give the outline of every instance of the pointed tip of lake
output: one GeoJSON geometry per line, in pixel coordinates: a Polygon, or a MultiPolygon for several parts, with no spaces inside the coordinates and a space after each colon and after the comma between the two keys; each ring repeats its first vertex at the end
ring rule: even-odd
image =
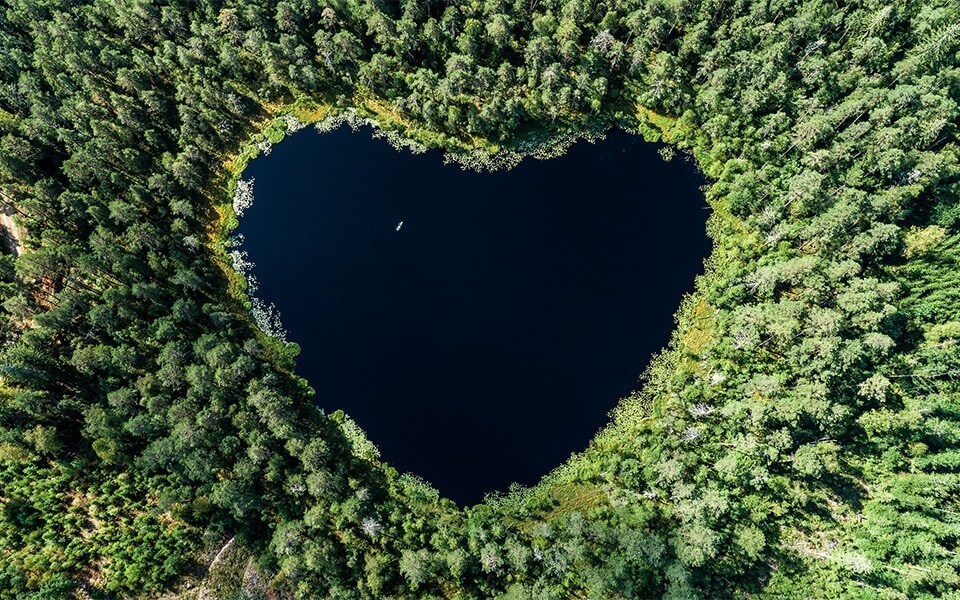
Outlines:
{"type": "Polygon", "coordinates": [[[400,470],[418,474],[459,504],[471,504],[516,482],[530,486],[576,451],[580,451],[606,422],[609,410],[634,389],[650,358],[667,343],[682,295],[690,291],[709,249],[700,176],[687,160],[662,161],[656,146],[617,131],[598,144],[578,143],[559,159],[527,160],[508,172],[478,173],[443,164],[439,155],[398,152],[366,130],[341,129],[323,136],[309,129],[289,137],[268,156],[252,162],[244,178],[256,177],[256,199],[239,226],[259,284],[257,295],[279,308],[289,339],[301,345],[297,371],[316,389],[318,406],[329,412],[343,408],[367,433],[386,460],[400,470]]]}

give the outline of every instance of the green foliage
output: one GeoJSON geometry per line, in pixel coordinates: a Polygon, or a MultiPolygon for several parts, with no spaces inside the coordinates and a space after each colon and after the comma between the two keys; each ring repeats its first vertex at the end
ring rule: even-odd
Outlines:
{"type": "Polygon", "coordinates": [[[953,596],[960,585],[960,387],[960,150],[960,11],[948,0],[905,3],[650,0],[426,3],[377,1],[181,3],[11,0],[0,17],[0,192],[27,233],[24,254],[0,259],[0,377],[0,598],[155,594],[195,571],[203,550],[232,538],[240,549],[212,561],[221,596],[522,598],[611,597],[930,598],[953,596]],[[308,384],[292,375],[297,347],[266,336],[252,321],[250,301],[224,250],[224,237],[236,219],[227,202],[244,165],[298,125],[350,110],[420,144],[452,150],[464,164],[498,167],[615,124],[692,154],[708,178],[714,253],[680,312],[673,342],[651,365],[643,389],[625,401],[591,445],[537,485],[461,511],[422,482],[380,463],[375,447],[346,415],[316,412],[308,384]]]}

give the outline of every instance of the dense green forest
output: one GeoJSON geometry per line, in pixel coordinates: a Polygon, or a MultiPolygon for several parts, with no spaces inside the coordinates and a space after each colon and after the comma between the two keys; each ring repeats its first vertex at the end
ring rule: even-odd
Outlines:
{"type": "Polygon", "coordinates": [[[960,598],[960,7],[955,0],[449,0],[59,0],[3,0],[0,17],[0,192],[26,234],[22,254],[0,256],[0,378],[0,598],[481,598],[960,598]],[[423,483],[384,464],[347,416],[317,411],[311,388],[292,373],[297,348],[267,336],[254,324],[249,297],[228,256],[231,203],[241,165],[298,120],[315,121],[348,111],[419,143],[493,165],[569,137],[609,127],[624,127],[692,154],[707,177],[714,251],[694,293],[680,308],[672,344],[653,362],[640,392],[623,402],[591,446],[536,486],[462,510],[423,483]]]}

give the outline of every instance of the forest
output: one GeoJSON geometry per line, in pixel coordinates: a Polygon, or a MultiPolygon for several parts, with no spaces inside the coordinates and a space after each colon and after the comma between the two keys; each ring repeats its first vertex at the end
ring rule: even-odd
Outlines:
{"type": "Polygon", "coordinates": [[[5,0],[0,9],[0,195],[23,234],[23,247],[0,257],[0,599],[135,598],[852,598],[883,599],[960,598],[960,7],[955,0],[362,0],[5,0]],[[293,373],[298,349],[258,328],[244,279],[234,271],[228,234],[236,222],[233,203],[242,166],[298,125],[339,120],[368,119],[407,145],[438,148],[471,167],[495,168],[614,126],[693,156],[706,177],[713,251],[693,293],[679,307],[674,338],[590,446],[535,485],[462,509],[415,477],[392,469],[347,415],[319,411],[310,385],[293,373]]]}

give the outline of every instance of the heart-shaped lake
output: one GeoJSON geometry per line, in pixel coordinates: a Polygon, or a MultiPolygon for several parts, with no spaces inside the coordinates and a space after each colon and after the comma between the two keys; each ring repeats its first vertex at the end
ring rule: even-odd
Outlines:
{"type": "Polygon", "coordinates": [[[397,151],[365,130],[355,133],[345,128],[322,136],[309,129],[295,134],[249,166],[244,178],[255,178],[255,202],[242,219],[240,229],[259,284],[257,296],[278,306],[289,339],[302,345],[297,369],[317,391],[317,405],[327,411],[343,408],[365,430],[390,464],[424,477],[448,497],[466,505],[515,481],[529,485],[587,444],[618,400],[634,389],[650,357],[667,343],[681,296],[691,289],[709,249],[700,176],[688,160],[662,161],[656,146],[624,133],[613,133],[600,144],[577,143],[562,158],[546,161],[526,160],[509,172],[478,173],[443,164],[438,154],[415,155],[397,151]]]}

